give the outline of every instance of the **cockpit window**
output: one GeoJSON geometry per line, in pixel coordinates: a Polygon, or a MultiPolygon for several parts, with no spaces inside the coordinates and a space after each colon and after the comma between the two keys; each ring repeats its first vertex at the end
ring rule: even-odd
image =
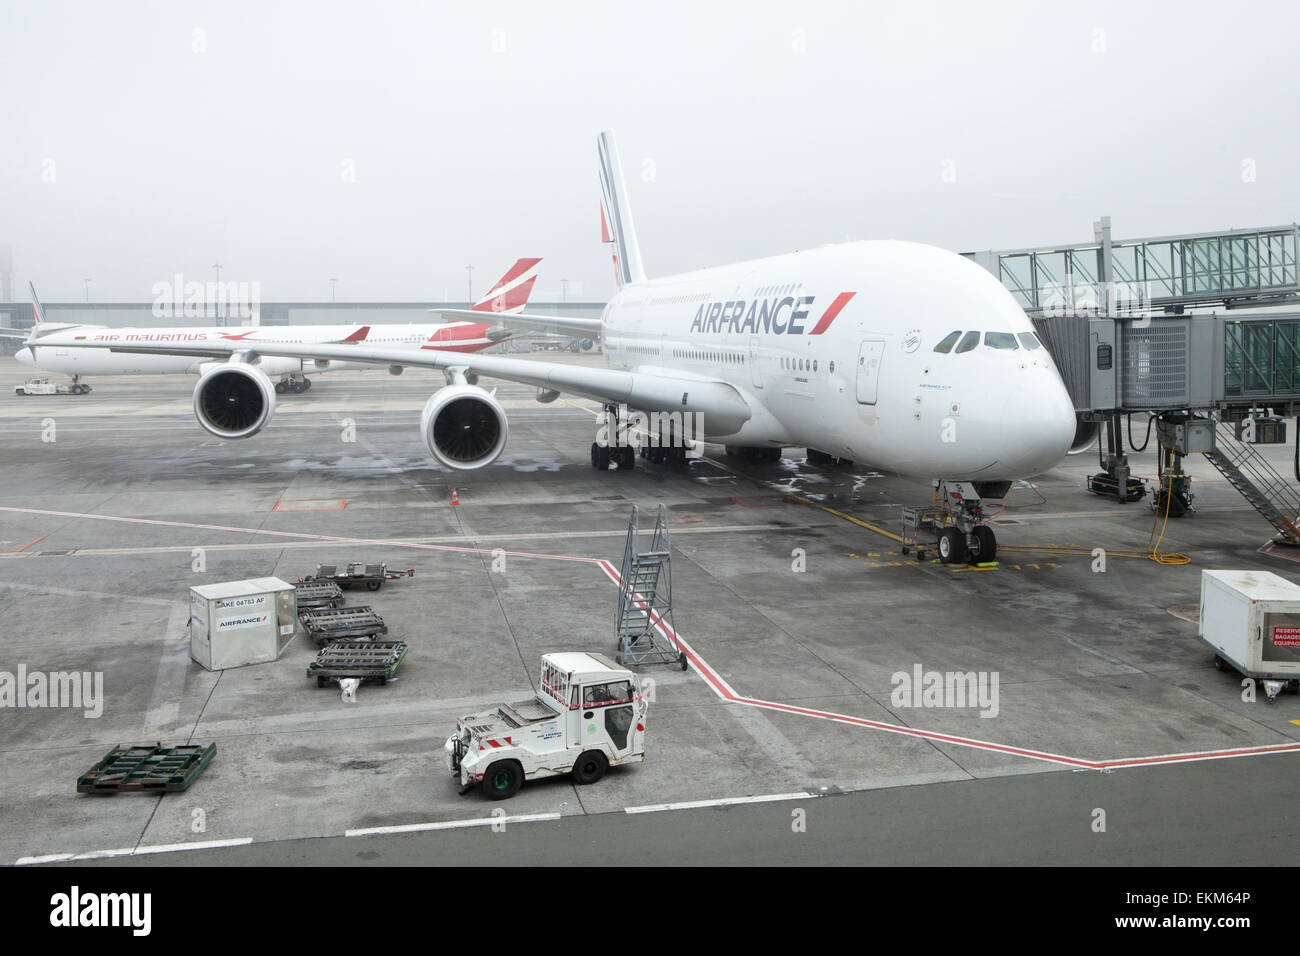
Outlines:
{"type": "Polygon", "coordinates": [[[971,331],[965,333],[955,350],[956,353],[961,353],[968,352],[977,347],[980,341],[980,333],[977,331],[971,331]]]}
{"type": "Polygon", "coordinates": [[[941,340],[934,348],[933,351],[939,353],[949,353],[954,345],[961,336],[961,330],[957,330],[952,332],[941,340]]]}
{"type": "Polygon", "coordinates": [[[1042,347],[1041,343],[1033,332],[1025,332],[1018,335],[1020,341],[1027,350],[1036,350],[1042,347]]]}
{"type": "Polygon", "coordinates": [[[994,349],[1009,350],[1016,350],[1020,347],[1017,342],[1016,337],[1013,333],[1005,332],[987,332],[985,335],[985,345],[994,349]]]}

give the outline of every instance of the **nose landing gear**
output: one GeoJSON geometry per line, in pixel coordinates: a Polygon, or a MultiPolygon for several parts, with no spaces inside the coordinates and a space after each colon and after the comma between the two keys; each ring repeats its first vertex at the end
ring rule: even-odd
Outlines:
{"type": "Polygon", "coordinates": [[[927,552],[934,551],[945,565],[961,563],[984,564],[994,560],[997,553],[996,533],[984,522],[983,497],[1002,499],[1010,488],[1010,482],[984,482],[938,481],[936,485],[935,505],[930,508],[903,508],[901,553],[906,555],[914,549],[919,560],[925,560],[927,552]]]}

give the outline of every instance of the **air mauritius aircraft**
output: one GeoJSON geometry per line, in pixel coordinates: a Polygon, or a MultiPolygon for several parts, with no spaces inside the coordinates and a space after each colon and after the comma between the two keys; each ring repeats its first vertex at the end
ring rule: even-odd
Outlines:
{"type": "MultiPolygon", "coordinates": [[[[69,374],[75,382],[88,375],[119,375],[181,373],[201,374],[216,360],[228,360],[231,348],[261,348],[269,343],[298,346],[335,345],[365,345],[410,349],[432,344],[452,352],[476,352],[510,337],[513,333],[498,321],[484,322],[484,313],[503,315],[523,311],[535,281],[539,258],[520,258],[474,307],[459,314],[465,317],[433,324],[326,325],[184,328],[119,328],[47,323],[35,289],[31,287],[36,323],[16,356],[19,362],[45,371],[69,374]],[[121,351],[95,352],[75,347],[84,343],[186,345],[186,351],[171,353],[121,351]]],[[[263,352],[256,364],[265,375],[281,377],[274,387],[276,392],[302,392],[312,386],[305,373],[371,366],[335,359],[306,360],[300,356],[271,355],[263,352]]]]}
{"type": "MultiPolygon", "coordinates": [[[[598,137],[603,239],[611,245],[618,290],[598,320],[519,314],[508,319],[512,326],[600,339],[609,368],[600,369],[503,357],[454,354],[427,343],[416,352],[370,345],[262,345],[226,342],[231,361],[210,367],[196,386],[194,408],[202,427],[221,437],[246,438],[268,424],[275,396],[257,362],[268,356],[300,355],[305,359],[430,367],[444,370],[447,385],[431,396],[420,418],[421,437],[439,464],[458,471],[486,467],[501,454],[507,439],[507,416],[493,393],[477,384],[481,375],[535,386],[539,403],[566,393],[648,415],[655,459],[683,461],[687,424],[703,423],[692,439],[709,439],[752,457],[779,456],[783,447],[798,446],[903,475],[936,480],[948,512],[938,550],[945,561],[993,558],[997,540],[983,520],[981,498],[1003,498],[1012,482],[1053,466],[1070,449],[1076,428],[1074,409],[1058,372],[1023,310],[995,277],[964,257],[939,248],[904,241],[865,241],[835,245],[656,279],[646,278],[612,133],[598,137]]],[[[635,450],[619,438],[592,444],[591,461],[597,469],[634,467],[635,450]]],[[[130,351],[167,351],[166,346],[131,345],[130,351]]],[[[443,311],[444,318],[466,321],[466,312],[443,311]]]]}

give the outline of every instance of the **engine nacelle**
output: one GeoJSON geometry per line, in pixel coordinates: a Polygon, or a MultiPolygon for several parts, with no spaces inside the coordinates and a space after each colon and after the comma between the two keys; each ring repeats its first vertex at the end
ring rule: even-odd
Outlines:
{"type": "Polygon", "coordinates": [[[434,393],[424,407],[421,417],[421,434],[432,456],[441,464],[454,470],[472,470],[491,464],[505,447],[508,429],[507,418],[503,408],[491,393],[478,386],[465,384],[447,386],[434,393]]]}
{"type": "Polygon", "coordinates": [[[1069,450],[1067,454],[1079,454],[1091,448],[1097,440],[1100,432],[1101,422],[1097,421],[1085,421],[1080,412],[1076,417],[1076,431],[1069,450]]]}
{"type": "Polygon", "coordinates": [[[216,364],[203,372],[194,390],[193,405],[195,416],[202,427],[214,436],[230,439],[249,437],[260,431],[270,420],[275,408],[275,392],[273,384],[266,374],[255,366],[237,362],[216,364]]]}

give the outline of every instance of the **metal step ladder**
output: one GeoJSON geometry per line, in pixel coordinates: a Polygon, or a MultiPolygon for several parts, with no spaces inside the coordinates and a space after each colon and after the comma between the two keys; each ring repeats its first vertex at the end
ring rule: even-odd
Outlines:
{"type": "Polygon", "coordinates": [[[1261,456],[1250,443],[1241,442],[1221,423],[1216,423],[1215,451],[1204,453],[1206,457],[1235,489],[1267,520],[1279,531],[1281,543],[1300,547],[1300,493],[1261,456]]]}
{"type": "Polygon", "coordinates": [[[671,554],[666,508],[662,502],[658,507],[657,521],[649,547],[643,551],[639,550],[639,509],[634,505],[630,516],[621,571],[622,582],[616,616],[617,662],[626,666],[662,663],[677,663],[686,668],[688,660],[669,633],[675,633],[672,623],[671,554]],[[656,630],[659,624],[668,624],[664,631],[656,630]]]}

